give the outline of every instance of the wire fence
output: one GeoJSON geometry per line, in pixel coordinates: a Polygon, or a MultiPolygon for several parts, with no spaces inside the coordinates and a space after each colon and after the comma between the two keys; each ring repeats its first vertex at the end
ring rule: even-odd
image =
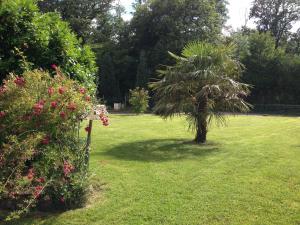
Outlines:
{"type": "Polygon", "coordinates": [[[292,105],[274,104],[256,104],[252,110],[252,112],[257,113],[262,113],[279,114],[289,114],[300,115],[300,105],[292,105]]]}

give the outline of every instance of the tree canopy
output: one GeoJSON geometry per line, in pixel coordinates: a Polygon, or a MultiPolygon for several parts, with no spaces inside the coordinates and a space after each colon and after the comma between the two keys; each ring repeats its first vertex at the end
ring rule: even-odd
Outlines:
{"type": "Polygon", "coordinates": [[[263,32],[270,31],[275,38],[275,44],[277,48],[284,37],[285,39],[289,31],[292,27],[292,24],[300,19],[300,0],[255,0],[251,9],[250,18],[255,18],[258,30],[263,32]]]}
{"type": "Polygon", "coordinates": [[[40,8],[42,12],[51,12],[55,11],[60,13],[62,19],[68,21],[73,30],[80,37],[86,42],[95,31],[98,26],[107,26],[109,11],[112,6],[113,0],[43,0],[38,2],[40,8]]]}
{"type": "Polygon", "coordinates": [[[22,61],[26,60],[31,69],[40,68],[47,70],[51,70],[51,65],[54,64],[61,67],[64,73],[73,78],[85,84],[85,86],[92,90],[95,90],[95,74],[97,70],[95,61],[95,57],[89,46],[82,44],[71,30],[67,22],[62,21],[57,13],[40,13],[35,0],[18,0],[12,1],[8,0],[0,1],[0,19],[1,23],[0,30],[0,80],[4,79],[6,75],[11,72],[22,73],[25,69],[22,61]]]}

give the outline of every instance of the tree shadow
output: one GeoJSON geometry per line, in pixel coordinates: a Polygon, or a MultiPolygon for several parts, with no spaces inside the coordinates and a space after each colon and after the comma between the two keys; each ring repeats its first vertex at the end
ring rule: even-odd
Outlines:
{"type": "Polygon", "coordinates": [[[210,142],[203,144],[196,144],[190,141],[179,139],[151,139],[149,140],[140,141],[134,142],[124,143],[120,145],[113,147],[105,152],[99,152],[95,151],[92,155],[102,155],[109,156],[120,159],[124,160],[133,161],[139,161],[154,162],[174,160],[180,160],[186,158],[204,157],[208,155],[216,154],[219,150],[219,149],[216,143],[210,142]]]}
{"type": "MultiPolygon", "coordinates": [[[[57,219],[58,221],[58,218],[61,213],[55,212],[41,213],[43,212],[32,212],[28,214],[21,216],[21,218],[9,221],[1,221],[0,219],[0,225],[30,225],[35,224],[39,221],[43,219],[44,221],[40,224],[47,225],[51,225],[58,224],[57,219]]],[[[2,212],[3,214],[1,215],[4,215],[4,213],[2,212]]],[[[6,213],[7,215],[9,214],[7,213],[6,213]]]]}

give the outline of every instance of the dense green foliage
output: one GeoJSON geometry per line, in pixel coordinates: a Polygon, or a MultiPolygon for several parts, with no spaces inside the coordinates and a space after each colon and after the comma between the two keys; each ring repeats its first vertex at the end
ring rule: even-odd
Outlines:
{"type": "Polygon", "coordinates": [[[146,111],[149,106],[149,96],[148,91],[143,88],[138,87],[133,90],[130,90],[130,93],[129,102],[131,105],[133,112],[138,114],[143,113],[146,111]]]}
{"type": "Polygon", "coordinates": [[[86,42],[87,41],[91,40],[91,35],[96,34],[103,37],[104,33],[109,32],[109,24],[107,23],[109,18],[109,10],[111,9],[113,0],[41,0],[38,4],[41,11],[46,12],[51,12],[55,11],[59,12],[63,20],[68,21],[74,32],[86,42]],[[90,25],[93,24],[93,26],[90,25]]]}
{"type": "Polygon", "coordinates": [[[146,88],[148,85],[150,73],[147,62],[146,54],[144,50],[142,50],[140,54],[138,67],[137,68],[136,83],[136,87],[139,87],[146,88]]]}
{"type": "Polygon", "coordinates": [[[111,104],[115,102],[120,102],[120,90],[119,86],[118,81],[116,78],[116,75],[113,60],[110,54],[109,53],[105,53],[101,59],[100,63],[101,67],[101,75],[99,79],[99,88],[98,97],[103,99],[106,103],[111,104]]]}
{"type": "MultiPolygon", "coordinates": [[[[78,5],[73,1],[46,1],[39,2],[40,9],[45,12],[54,10],[61,13],[62,18],[68,21],[79,36],[89,37],[89,41],[95,43],[94,48],[97,52],[98,66],[104,69],[99,72],[98,96],[105,99],[109,103],[122,100],[124,96],[128,96],[129,90],[137,86],[146,87],[146,83],[156,76],[157,66],[174,62],[166,54],[169,50],[176,53],[180,53],[180,48],[189,41],[197,38],[213,41],[219,38],[220,30],[226,18],[226,8],[225,1],[206,2],[184,1],[136,1],[133,20],[128,23],[123,21],[121,16],[124,11],[120,5],[113,6],[109,0],[103,1],[98,5],[96,0],[87,0],[78,5]],[[204,23],[211,27],[208,32],[203,32],[204,23]],[[184,9],[193,8],[187,18],[184,9]],[[92,20],[97,18],[94,26],[89,26],[92,20]],[[204,15],[200,17],[193,17],[194,14],[204,15]],[[107,67],[107,54],[110,59],[107,67]]],[[[298,76],[299,66],[300,43],[299,32],[291,34],[288,31],[293,21],[298,19],[298,3],[292,0],[283,2],[277,1],[269,7],[265,7],[267,2],[255,1],[250,16],[257,18],[258,29],[262,34],[254,34],[246,28],[244,32],[236,33],[231,37],[238,46],[236,55],[246,66],[244,80],[254,85],[253,93],[249,100],[254,103],[275,104],[298,104],[299,80],[298,76]],[[258,42],[264,43],[265,36],[263,33],[269,31],[274,41],[270,38],[266,45],[257,45],[258,42]],[[268,51],[272,51],[271,55],[264,54],[268,51]],[[280,49],[273,51],[272,47],[280,49]]],[[[61,21],[57,14],[39,14],[33,0],[26,0],[8,1],[1,1],[1,31],[0,68],[1,80],[9,71],[22,72],[25,66],[20,62],[25,58],[33,68],[49,69],[51,64],[57,64],[61,66],[65,73],[85,83],[92,89],[95,70],[94,57],[92,53],[87,47],[81,48],[81,44],[70,31],[67,24],[61,21]]]]}
{"type": "Polygon", "coordinates": [[[256,21],[258,31],[264,32],[270,31],[275,39],[275,44],[277,48],[282,41],[286,40],[289,35],[289,31],[292,27],[293,23],[300,20],[300,0],[255,0],[251,9],[250,18],[258,19],[256,21]]]}
{"type": "Polygon", "coordinates": [[[253,85],[253,90],[249,100],[251,103],[260,104],[300,104],[299,93],[300,95],[300,57],[298,54],[286,53],[284,47],[280,47],[276,48],[276,42],[273,36],[269,33],[262,33],[254,32],[250,34],[244,34],[241,32],[235,34],[231,37],[234,43],[236,43],[239,49],[237,53],[246,68],[242,79],[247,83],[253,85]]]}
{"type": "Polygon", "coordinates": [[[134,39],[134,46],[138,49],[145,50],[152,74],[159,64],[166,64],[170,62],[167,52],[171,51],[175,53],[179,53],[186,43],[190,41],[200,40],[215,41],[221,32],[222,26],[222,16],[219,12],[215,1],[184,0],[182,1],[177,0],[171,1],[159,1],[148,1],[144,4],[138,6],[130,25],[135,34],[134,39]]]}
{"type": "Polygon", "coordinates": [[[94,79],[96,71],[95,58],[93,53],[89,47],[82,44],[71,31],[67,23],[62,21],[57,13],[51,13],[41,14],[34,0],[18,0],[12,1],[8,0],[4,0],[0,2],[0,55],[0,80],[4,79],[7,74],[11,72],[22,73],[24,70],[23,62],[25,58],[32,70],[41,68],[47,70],[51,69],[52,63],[60,66],[63,72],[70,77],[82,82],[89,90],[94,91],[94,79]]]}
{"type": "Polygon", "coordinates": [[[154,112],[166,118],[184,114],[187,115],[190,127],[197,130],[195,140],[198,144],[206,142],[206,137],[209,124],[214,116],[219,119],[223,119],[224,115],[222,112],[245,112],[249,111],[249,105],[242,99],[249,95],[249,90],[248,85],[238,82],[242,71],[242,66],[237,60],[233,58],[233,46],[215,45],[202,42],[195,42],[188,45],[183,49],[181,57],[170,53],[176,61],[176,65],[167,67],[163,70],[159,71],[161,75],[161,80],[157,82],[152,83],[151,86],[155,92],[156,104],[154,108],[154,112]]]}
{"type": "Polygon", "coordinates": [[[82,205],[85,199],[87,171],[87,165],[84,144],[78,134],[79,124],[84,115],[91,110],[91,104],[84,88],[72,80],[64,77],[58,69],[57,74],[53,79],[48,73],[40,71],[27,72],[20,77],[11,74],[0,88],[0,206],[13,211],[11,219],[27,211],[37,205],[43,209],[58,208],[56,209],[75,208],[82,205]]]}
{"type": "Polygon", "coordinates": [[[299,207],[300,195],[300,160],[299,147],[300,133],[299,118],[295,117],[247,116],[229,116],[227,127],[212,127],[207,139],[214,140],[205,145],[196,145],[189,142],[193,137],[192,133],[185,132],[185,118],[175,118],[171,121],[166,121],[156,116],[150,115],[131,116],[127,115],[112,115],[111,120],[111,126],[107,129],[98,124],[94,124],[90,169],[93,176],[92,181],[94,187],[98,187],[90,197],[90,203],[87,207],[58,214],[43,214],[37,213],[14,223],[5,223],[5,225],[57,225],[77,225],[81,224],[96,225],[227,225],[292,225],[300,221],[299,207]]]}
{"type": "MultiPolygon", "coordinates": [[[[166,1],[155,0],[153,1],[136,1],[135,10],[132,20],[128,23],[123,22],[119,19],[118,23],[114,23],[113,26],[118,28],[116,33],[111,37],[111,42],[104,44],[100,51],[109,52],[112,58],[117,85],[114,86],[119,86],[122,97],[128,95],[129,90],[138,86],[145,87],[147,82],[156,77],[156,69],[161,65],[173,62],[166,52],[171,51],[178,54],[188,41],[199,40],[204,40],[215,41],[219,39],[222,27],[226,17],[226,12],[225,1],[221,0],[211,1],[186,0],[166,1]]],[[[109,102],[118,97],[117,95],[112,97],[104,95],[105,99],[110,98],[109,102]]],[[[97,54],[101,57],[105,57],[105,54],[97,54]]],[[[102,86],[111,85],[107,83],[103,83],[102,86]]],[[[101,85],[99,85],[99,90],[101,93],[101,85]]],[[[101,78],[101,69],[99,77],[101,78]]],[[[99,67],[102,68],[102,63],[99,67]]]]}

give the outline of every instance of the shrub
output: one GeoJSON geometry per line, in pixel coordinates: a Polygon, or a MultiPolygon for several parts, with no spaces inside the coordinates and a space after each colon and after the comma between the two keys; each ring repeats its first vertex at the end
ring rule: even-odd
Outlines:
{"type": "Polygon", "coordinates": [[[52,64],[58,65],[66,75],[83,83],[91,91],[95,91],[94,77],[96,72],[95,57],[93,53],[89,47],[81,43],[71,31],[68,23],[62,21],[59,15],[55,13],[51,13],[41,14],[36,4],[36,0],[4,0],[0,2],[0,19],[1,23],[0,30],[0,84],[4,77],[3,76],[12,72],[19,74],[24,73],[21,54],[25,57],[31,66],[31,69],[41,69],[49,70],[52,64]]]}
{"type": "Polygon", "coordinates": [[[46,207],[53,206],[57,208],[66,209],[80,206],[84,201],[87,173],[87,163],[85,159],[85,149],[83,143],[78,134],[79,124],[82,119],[92,107],[90,97],[86,94],[86,90],[75,81],[65,77],[54,65],[57,75],[52,78],[49,73],[38,70],[27,72],[21,77],[11,74],[0,88],[0,205],[5,203],[5,207],[11,210],[15,210],[8,219],[14,218],[34,206],[46,207]]]}
{"type": "Polygon", "coordinates": [[[130,97],[129,102],[132,106],[133,111],[138,114],[143,113],[147,110],[149,101],[149,96],[148,91],[143,88],[140,88],[138,87],[133,90],[130,90],[130,97]]]}

